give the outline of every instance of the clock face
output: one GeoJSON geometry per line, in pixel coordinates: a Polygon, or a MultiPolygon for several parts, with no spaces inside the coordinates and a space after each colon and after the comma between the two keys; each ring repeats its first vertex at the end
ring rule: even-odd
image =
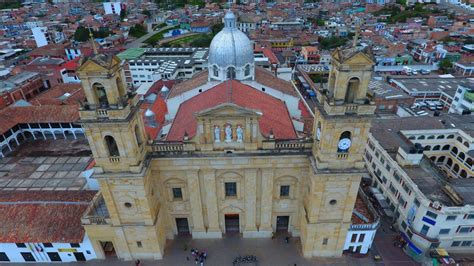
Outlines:
{"type": "Polygon", "coordinates": [[[351,140],[348,138],[343,138],[345,139],[341,139],[338,144],[338,148],[343,151],[347,151],[350,148],[351,144],[351,140]]]}
{"type": "Polygon", "coordinates": [[[321,129],[319,128],[317,128],[316,134],[316,138],[319,142],[321,135],[321,129]]]}

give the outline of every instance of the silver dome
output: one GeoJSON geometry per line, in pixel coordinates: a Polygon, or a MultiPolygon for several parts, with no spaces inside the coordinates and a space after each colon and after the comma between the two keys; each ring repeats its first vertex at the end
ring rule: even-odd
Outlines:
{"type": "Polygon", "coordinates": [[[224,18],[225,26],[213,39],[210,45],[208,61],[209,67],[216,65],[221,68],[227,68],[228,66],[243,67],[248,64],[254,64],[254,60],[253,47],[248,37],[236,27],[236,19],[232,12],[229,11],[224,18]]]}

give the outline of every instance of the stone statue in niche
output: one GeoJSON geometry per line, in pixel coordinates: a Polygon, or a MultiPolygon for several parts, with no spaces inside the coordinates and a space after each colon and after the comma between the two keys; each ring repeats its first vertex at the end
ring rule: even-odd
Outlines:
{"type": "Polygon", "coordinates": [[[238,125],[236,130],[237,138],[237,142],[243,142],[243,130],[241,126],[239,125],[238,125]]]}
{"type": "Polygon", "coordinates": [[[225,128],[225,142],[231,142],[232,140],[232,129],[230,125],[227,125],[225,128]]]}
{"type": "Polygon", "coordinates": [[[220,128],[217,126],[215,126],[214,129],[214,134],[215,142],[218,143],[220,142],[220,128]]]}

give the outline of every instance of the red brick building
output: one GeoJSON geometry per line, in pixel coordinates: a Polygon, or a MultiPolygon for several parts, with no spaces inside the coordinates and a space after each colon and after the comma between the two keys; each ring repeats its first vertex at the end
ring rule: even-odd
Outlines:
{"type": "Polygon", "coordinates": [[[10,77],[4,81],[0,81],[0,109],[2,109],[9,105],[13,104],[17,101],[22,100],[28,101],[45,89],[43,81],[38,73],[25,71],[18,74],[10,77]]]}

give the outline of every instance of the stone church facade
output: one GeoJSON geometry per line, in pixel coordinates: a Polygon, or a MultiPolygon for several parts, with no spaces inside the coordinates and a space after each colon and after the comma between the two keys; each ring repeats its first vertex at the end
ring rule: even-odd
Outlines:
{"type": "MultiPolygon", "coordinates": [[[[301,238],[304,257],[341,257],[361,178],[365,170],[362,156],[375,106],[366,91],[374,63],[370,53],[351,48],[334,52],[329,87],[318,92],[318,102],[315,112],[313,137],[285,139],[279,124],[273,127],[265,112],[258,104],[280,105],[272,97],[233,80],[234,94],[238,92],[247,97],[261,97],[254,109],[236,99],[220,102],[192,113],[192,130],[185,128],[181,141],[159,141],[147,139],[141,106],[142,102],[136,94],[127,91],[121,61],[114,56],[95,55],[83,64],[78,70],[88,101],[80,109],[81,121],[95,159],[94,176],[100,184],[100,192],[81,220],[99,258],[104,258],[113,252],[121,259],[162,259],[166,240],[188,232],[195,239],[210,238],[217,239],[229,234],[239,234],[244,238],[270,238],[274,232],[284,231],[301,238]]],[[[209,93],[198,96],[211,98],[212,88],[209,93]]]]}

